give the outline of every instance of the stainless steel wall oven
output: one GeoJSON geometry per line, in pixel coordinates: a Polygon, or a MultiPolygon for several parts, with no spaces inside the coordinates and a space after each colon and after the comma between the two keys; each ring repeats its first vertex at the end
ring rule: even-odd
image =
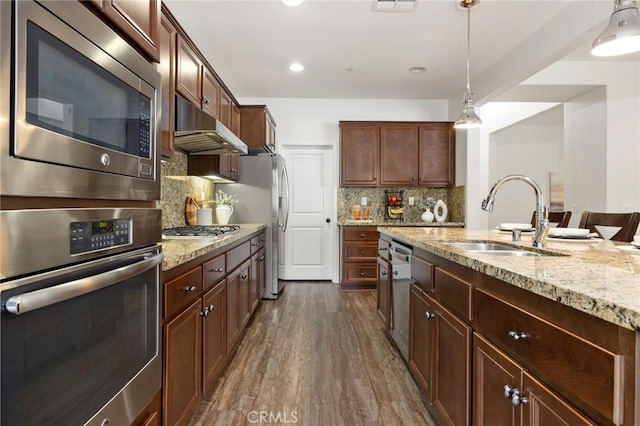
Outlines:
{"type": "Polygon", "coordinates": [[[159,209],[84,209],[50,210],[0,211],[0,412],[0,424],[5,425],[75,425],[129,425],[151,400],[161,387],[162,379],[161,302],[160,279],[162,256],[157,242],[161,236],[161,214],[159,209]]]}
{"type": "Polygon", "coordinates": [[[0,79],[4,86],[0,93],[0,163],[0,194],[18,196],[145,200],[159,200],[159,156],[156,151],[159,138],[160,75],[151,64],[78,1],[0,1],[0,79]]]}

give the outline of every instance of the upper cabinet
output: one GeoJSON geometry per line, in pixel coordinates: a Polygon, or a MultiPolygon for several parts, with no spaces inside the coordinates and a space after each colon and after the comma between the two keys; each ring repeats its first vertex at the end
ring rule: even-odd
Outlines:
{"type": "Polygon", "coordinates": [[[455,185],[455,134],[452,122],[341,122],[341,186],[416,186],[449,187],[455,185]]]}
{"type": "Polygon", "coordinates": [[[97,10],[112,24],[112,28],[116,29],[143,53],[155,62],[159,62],[160,58],[160,50],[159,46],[160,42],[161,0],[93,0],[91,1],[83,1],[84,4],[92,7],[97,10]]]}
{"type": "Polygon", "coordinates": [[[179,34],[177,38],[177,58],[176,91],[186,99],[198,106],[202,107],[203,96],[202,91],[202,86],[203,65],[198,56],[188,43],[184,36],[179,34]]]}
{"type": "Polygon", "coordinates": [[[250,149],[276,152],[276,123],[266,105],[246,105],[240,107],[241,124],[240,127],[240,136],[243,141],[250,149]]]}
{"type": "Polygon", "coordinates": [[[160,42],[160,58],[158,69],[162,78],[162,108],[161,123],[162,157],[169,158],[173,157],[174,151],[174,142],[173,133],[175,126],[175,78],[176,44],[177,30],[170,20],[163,13],[159,32],[160,42]]]}

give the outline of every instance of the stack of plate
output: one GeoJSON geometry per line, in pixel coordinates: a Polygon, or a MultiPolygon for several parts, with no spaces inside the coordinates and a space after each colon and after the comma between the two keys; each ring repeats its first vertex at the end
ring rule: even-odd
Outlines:
{"type": "Polygon", "coordinates": [[[530,223],[500,223],[499,227],[498,229],[502,231],[506,231],[510,232],[514,230],[520,230],[523,232],[530,232],[534,230],[534,229],[530,223]]]}
{"type": "Polygon", "coordinates": [[[577,228],[550,228],[548,236],[552,238],[571,239],[590,239],[597,236],[597,234],[591,234],[589,229],[577,228]]]}

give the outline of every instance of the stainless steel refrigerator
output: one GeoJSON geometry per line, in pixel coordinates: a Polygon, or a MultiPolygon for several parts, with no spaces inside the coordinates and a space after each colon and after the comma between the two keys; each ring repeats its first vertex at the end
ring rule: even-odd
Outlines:
{"type": "Polygon", "coordinates": [[[240,156],[240,178],[239,183],[217,184],[218,188],[227,193],[235,195],[239,201],[234,207],[232,222],[237,223],[263,223],[267,224],[265,248],[268,261],[266,265],[266,290],[264,298],[276,299],[283,289],[284,282],[278,279],[284,265],[284,235],[287,225],[289,206],[289,183],[284,159],[280,154],[263,153],[253,156],[240,156]]]}

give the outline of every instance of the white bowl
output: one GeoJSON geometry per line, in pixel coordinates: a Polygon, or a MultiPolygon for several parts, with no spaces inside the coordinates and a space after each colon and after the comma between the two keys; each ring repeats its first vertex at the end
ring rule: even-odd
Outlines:
{"type": "Polygon", "coordinates": [[[500,223],[500,225],[499,226],[501,230],[517,230],[515,229],[524,230],[528,230],[532,229],[532,225],[529,223],[500,223]]]}
{"type": "Polygon", "coordinates": [[[589,229],[577,228],[559,228],[549,228],[549,235],[556,236],[582,237],[587,237],[590,233],[589,229]]]}

